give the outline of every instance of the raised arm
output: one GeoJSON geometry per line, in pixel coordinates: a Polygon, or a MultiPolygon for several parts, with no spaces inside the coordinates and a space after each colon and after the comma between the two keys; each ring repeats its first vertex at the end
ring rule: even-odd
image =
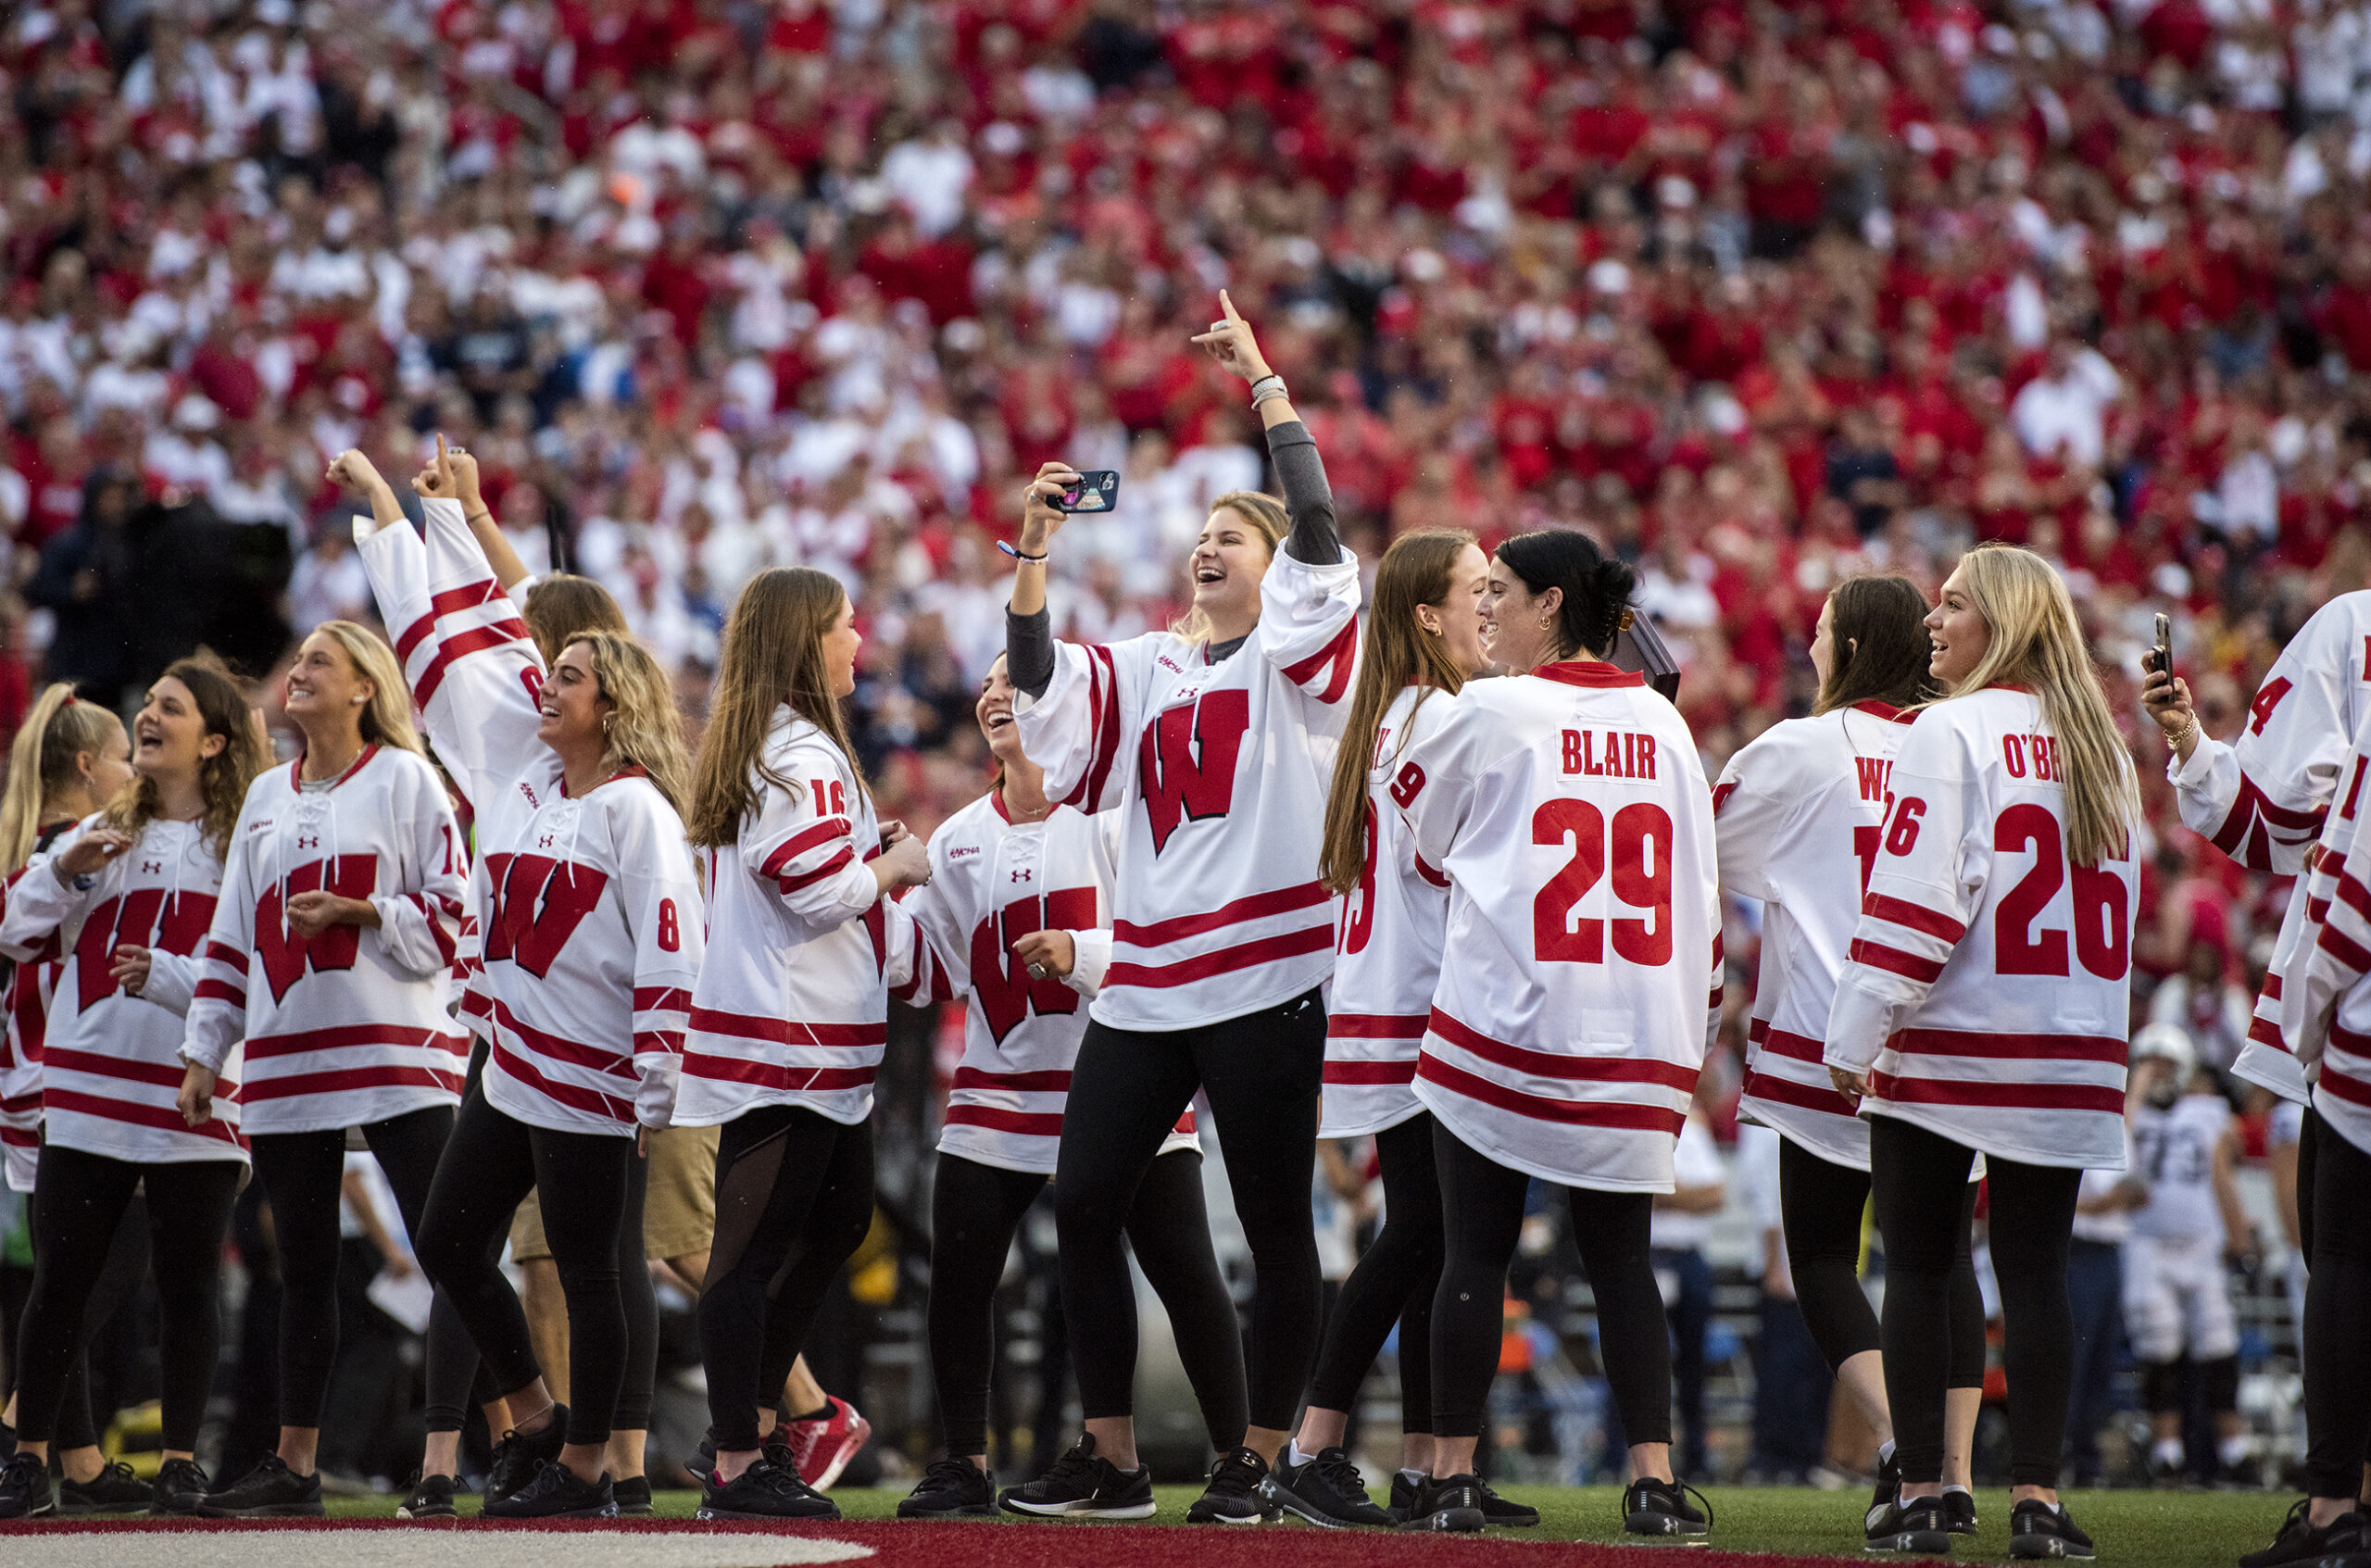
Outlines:
{"type": "Polygon", "coordinates": [[[1203,345],[1222,367],[1250,383],[1253,398],[1294,525],[1284,548],[1297,559],[1313,565],[1333,565],[1342,558],[1330,487],[1314,440],[1293,408],[1282,377],[1275,375],[1260,351],[1250,327],[1222,289],[1220,297],[1223,318],[1192,340],[1203,345]]]}

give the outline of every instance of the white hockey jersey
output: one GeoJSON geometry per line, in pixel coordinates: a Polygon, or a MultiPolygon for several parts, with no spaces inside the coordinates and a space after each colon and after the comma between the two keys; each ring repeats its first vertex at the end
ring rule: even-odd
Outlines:
{"type": "MultiPolygon", "coordinates": [[[[2323,606],[2294,635],[2275,662],[2250,706],[2248,721],[2232,746],[2202,735],[2187,764],[2167,763],[2180,814],[2188,826],[2252,870],[2296,877],[2323,828],[2354,736],[2371,703],[2371,589],[2340,595],[2323,606]]],[[[2279,1028],[2283,980],[2304,957],[2307,886],[2302,876],[2292,888],[2272,960],[2235,1073],[2301,1104],[2309,1091],[2279,1028]]]]}
{"type": "Polygon", "coordinates": [[[478,914],[477,954],[462,1014],[491,1046],[483,1085],[488,1102],[521,1122],[559,1131],[632,1135],[636,1125],[668,1126],[690,993],[700,968],[703,923],[696,870],[678,813],[638,770],[629,770],[577,800],[566,795],[557,757],[535,737],[543,665],[524,625],[492,574],[455,502],[427,500],[427,539],[407,526],[381,528],[362,541],[360,554],[434,748],[473,812],[478,852],[470,903],[478,914]]]}
{"type": "Polygon", "coordinates": [[[1672,1191],[1675,1149],[1720,1006],[1719,904],[1712,803],[1687,724],[1639,675],[1591,660],[1546,665],[1526,677],[1477,681],[1443,705],[1436,727],[1403,753],[1390,790],[1413,833],[1415,853],[1444,871],[1452,884],[1444,953],[1414,1087],[1417,1097],[1461,1140],[1499,1163],[1553,1182],[1607,1190],[1672,1191]]]}
{"type": "Polygon", "coordinates": [[[133,1163],[247,1159],[239,1116],[236,1060],[226,1061],[209,1121],[191,1129],[175,1105],[185,1070],[180,1055],[186,1012],[202,972],[199,948],[212,922],[224,868],[200,822],[151,820],[133,845],[81,885],[58,879],[54,859],[100,822],[95,814],[58,839],[53,852],[36,858],[9,887],[6,914],[0,918],[0,948],[19,962],[38,957],[54,938],[63,960],[49,1010],[41,1072],[44,1137],[50,1143],[133,1163]],[[123,992],[112,976],[113,954],[125,945],[150,948],[152,969],[139,997],[123,992]]]}
{"type": "Polygon", "coordinates": [[[1381,1132],[1423,1111],[1412,1085],[1439,973],[1449,900],[1449,877],[1416,853],[1411,830],[1389,792],[1401,757],[1419,736],[1433,734],[1449,702],[1446,694],[1411,685],[1396,696],[1379,725],[1369,782],[1364,869],[1357,890],[1342,901],[1326,1042],[1321,1134],[1324,1137],[1348,1137],[1381,1132]]]}
{"type": "Polygon", "coordinates": [[[764,752],[764,768],[797,784],[792,790],[760,775],[759,809],[744,817],[735,847],[707,851],[710,933],[693,995],[676,1120],[685,1125],[718,1125],[767,1104],[798,1105],[848,1125],[871,1114],[873,1082],[885,1049],[893,941],[911,959],[910,922],[879,889],[868,863],[881,853],[879,822],[850,762],[828,736],[784,702],[772,716],[764,752]]]}
{"type": "Polygon", "coordinates": [[[2346,770],[2346,789],[2325,824],[2315,866],[2299,886],[2304,896],[2298,944],[2279,1000],[2282,1035],[2302,1079],[2311,1084],[2311,1104],[2326,1123],[2360,1148],[2371,1150],[2371,836],[2360,831],[2371,807],[2363,797],[2364,778],[2371,770],[2371,714],[2357,731],[2346,770]]]}
{"type": "MultiPolygon", "coordinates": [[[[925,960],[913,1000],[965,1000],[965,1046],[955,1073],[937,1145],[939,1151],[1005,1170],[1053,1173],[1072,1072],[1087,1022],[1086,1000],[1095,995],[1110,961],[1109,908],[1121,822],[1110,812],[1091,817],[1060,804],[1042,822],[1012,822],[999,793],[992,792],[948,816],[930,840],[932,880],[897,901],[918,928],[925,960]],[[1075,947],[1073,972],[1065,977],[1032,980],[1011,947],[1040,929],[1069,931],[1075,947]]],[[[1198,1147],[1190,1108],[1160,1150],[1198,1147]]]]}
{"type": "Polygon", "coordinates": [[[2095,868],[2069,864],[2056,740],[2044,728],[2039,701],[2025,691],[1995,687],[1923,709],[1895,756],[1888,822],[1829,1019],[1824,1063],[1868,1075],[1862,1113],[1897,1116],[1986,1153],[2038,1165],[2122,1168],[2130,956],[2138,873],[2127,837],[2124,856],[2095,868]]]}
{"type": "Polygon", "coordinates": [[[1044,767],[1048,794],[1086,810],[1125,812],[1114,900],[1113,960],[1091,1015],[1112,1027],[1173,1031],[1257,1012],[1321,985],[1334,965],[1333,899],[1317,877],[1327,782],[1358,654],[1359,566],[1346,551],[1336,565],[1310,565],[1279,549],[1262,582],[1262,618],[1238,653],[1213,667],[1203,646],[1160,632],[1106,646],[1056,645],[1057,669],[1043,696],[1017,696],[1015,710],[1028,754],[1044,767]]]}
{"type": "Polygon", "coordinates": [[[428,761],[411,752],[371,746],[334,780],[304,784],[300,762],[270,770],[254,781],[242,811],[182,1047],[183,1060],[220,1072],[243,1037],[242,1124],[249,1135],[318,1131],[370,1123],[433,1105],[458,1104],[468,1067],[469,1041],[445,1010],[445,978],[453,964],[466,884],[466,859],[444,785],[428,761]],[[318,889],[370,902],[381,918],[378,929],[335,924],[308,939],[290,931],[284,911],[295,896],[318,889]]]}
{"type": "Polygon", "coordinates": [[[1875,860],[1888,797],[1888,775],[1913,716],[1875,700],[1814,717],[1778,722],[1733,756],[1713,790],[1722,880],[1729,891],[1763,901],[1763,943],[1739,1116],[1768,1125],[1824,1160],[1856,1169],[1868,1169],[1868,1133],[1851,1103],[1835,1090],[1822,1056],[1836,985],[1861,915],[1861,899],[1875,860]]]}
{"type": "Polygon", "coordinates": [[[2189,1241],[2209,1238],[2219,1247],[2225,1231],[2214,1181],[2216,1150],[2234,1123],[2229,1104],[2217,1094],[2186,1094],[2164,1110],[2146,1104],[2135,1106],[2130,1119],[2135,1173],[2148,1187],[2148,1201],[2131,1214],[2130,1234],[2153,1239],[2189,1241]]]}
{"type": "MultiPolygon", "coordinates": [[[[62,960],[55,935],[31,957],[10,965],[4,989],[0,989],[0,1172],[11,1190],[29,1193],[33,1189],[41,1136],[41,1060],[48,1014],[62,960]]],[[[37,834],[33,854],[45,854],[79,826],[70,821],[54,824],[37,834]]],[[[7,892],[26,872],[30,866],[12,873],[0,887],[0,911],[5,911],[7,892]]]]}

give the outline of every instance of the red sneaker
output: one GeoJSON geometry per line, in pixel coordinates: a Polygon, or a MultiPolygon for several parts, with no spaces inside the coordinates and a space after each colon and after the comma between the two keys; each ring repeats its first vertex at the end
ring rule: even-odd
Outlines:
{"type": "Polygon", "coordinates": [[[835,1396],[828,1396],[831,1413],[826,1419],[788,1422],[781,1430],[780,1438],[792,1453],[801,1478],[816,1491],[827,1491],[871,1436],[871,1425],[853,1405],[835,1396]]]}

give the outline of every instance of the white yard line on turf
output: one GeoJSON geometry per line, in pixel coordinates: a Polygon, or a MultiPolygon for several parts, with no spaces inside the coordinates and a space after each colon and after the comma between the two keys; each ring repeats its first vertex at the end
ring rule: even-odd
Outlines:
{"type": "Polygon", "coordinates": [[[787,1568],[870,1558],[872,1549],[846,1541],[772,1535],[641,1531],[626,1532],[417,1528],[336,1531],[332,1543],[322,1530],[119,1530],[17,1534],[6,1538],[0,1558],[10,1568],[320,1568],[324,1556],[333,1556],[340,1568],[548,1568],[556,1557],[564,1557],[570,1568],[787,1568]]]}

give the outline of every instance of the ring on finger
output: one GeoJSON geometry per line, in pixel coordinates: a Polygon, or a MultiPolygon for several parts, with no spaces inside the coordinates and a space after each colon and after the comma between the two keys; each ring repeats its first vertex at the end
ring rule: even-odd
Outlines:
{"type": "Polygon", "coordinates": [[[1032,978],[1041,980],[1047,977],[1048,972],[1045,965],[1041,962],[1032,962],[1028,967],[1028,972],[1032,978]]]}

